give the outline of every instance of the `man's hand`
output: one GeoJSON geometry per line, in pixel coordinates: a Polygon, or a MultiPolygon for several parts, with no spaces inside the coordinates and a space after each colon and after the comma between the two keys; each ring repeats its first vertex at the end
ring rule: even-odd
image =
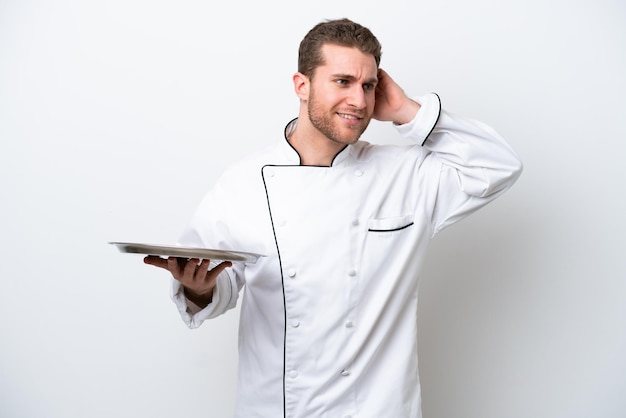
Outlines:
{"type": "Polygon", "coordinates": [[[172,257],[166,259],[156,256],[148,256],[144,258],[144,263],[165,269],[169,271],[175,279],[179,281],[185,290],[185,296],[200,308],[204,308],[211,302],[213,293],[218,275],[226,268],[233,264],[229,261],[225,261],[219,264],[209,271],[210,260],[189,259],[172,257]]]}
{"type": "Polygon", "coordinates": [[[383,70],[379,68],[378,75],[378,83],[376,89],[375,106],[373,114],[373,118],[380,121],[391,121],[399,125],[410,122],[415,116],[420,107],[418,103],[408,98],[404,92],[396,82],[383,70]]]}

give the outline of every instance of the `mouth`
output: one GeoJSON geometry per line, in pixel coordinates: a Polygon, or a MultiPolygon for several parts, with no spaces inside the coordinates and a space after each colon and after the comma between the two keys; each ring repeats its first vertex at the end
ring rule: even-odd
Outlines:
{"type": "Polygon", "coordinates": [[[362,122],[363,118],[362,116],[348,113],[339,113],[338,111],[337,115],[340,118],[349,126],[354,127],[358,125],[362,122]]]}
{"type": "Polygon", "coordinates": [[[363,117],[355,115],[344,113],[337,113],[338,116],[344,119],[349,120],[355,120],[355,121],[363,119],[361,118],[363,117]]]}

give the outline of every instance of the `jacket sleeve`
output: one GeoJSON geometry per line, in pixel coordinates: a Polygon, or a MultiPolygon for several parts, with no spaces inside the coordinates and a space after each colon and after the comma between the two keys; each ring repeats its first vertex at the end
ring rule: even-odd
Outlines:
{"type": "MultiPolygon", "coordinates": [[[[176,280],[172,278],[171,287],[171,297],[186,325],[190,328],[197,328],[207,319],[216,317],[235,307],[237,302],[239,292],[243,286],[243,266],[237,262],[233,262],[233,266],[226,269],[218,276],[211,303],[203,309],[199,308],[185,297],[182,285],[176,280]]],[[[227,248],[225,243],[229,243],[229,232],[223,217],[224,210],[220,205],[227,200],[224,196],[220,196],[220,192],[223,188],[218,185],[215,189],[208,193],[198,207],[191,221],[179,238],[178,245],[208,248],[227,248]]],[[[211,262],[211,268],[219,262],[211,262]]]]}
{"type": "Polygon", "coordinates": [[[432,213],[432,234],[434,235],[446,227],[465,217],[495,199],[511,187],[519,177],[523,167],[521,161],[511,147],[495,130],[483,123],[475,120],[456,116],[442,109],[439,96],[432,93],[415,99],[422,106],[413,121],[404,125],[397,126],[398,131],[404,136],[420,143],[428,152],[420,169],[425,175],[438,180],[428,182],[435,185],[432,213]]]}

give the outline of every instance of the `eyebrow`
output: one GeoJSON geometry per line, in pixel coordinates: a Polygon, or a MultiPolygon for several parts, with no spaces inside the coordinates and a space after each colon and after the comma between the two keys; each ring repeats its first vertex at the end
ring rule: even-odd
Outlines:
{"type": "MultiPolygon", "coordinates": [[[[352,75],[348,74],[343,74],[339,73],[337,74],[333,74],[332,77],[335,78],[344,79],[352,81],[356,81],[356,77],[352,75]]],[[[378,84],[378,79],[377,77],[373,77],[364,81],[367,83],[374,84],[378,84]]]]}

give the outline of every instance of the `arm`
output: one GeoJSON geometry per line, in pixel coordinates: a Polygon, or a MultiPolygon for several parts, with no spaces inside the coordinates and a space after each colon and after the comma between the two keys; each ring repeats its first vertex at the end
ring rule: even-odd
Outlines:
{"type": "Polygon", "coordinates": [[[432,186],[432,225],[434,234],[464,217],[498,197],[514,184],[521,174],[522,164],[518,156],[497,132],[482,122],[453,115],[441,109],[439,97],[435,94],[429,94],[413,100],[407,97],[401,89],[385,71],[379,70],[374,117],[380,120],[393,121],[401,135],[410,138],[423,146],[428,154],[420,169],[421,175],[429,177],[428,184],[432,186]]]}
{"type": "Polygon", "coordinates": [[[420,171],[431,180],[428,184],[433,188],[432,211],[432,229],[433,235],[450,225],[467,216],[498,197],[510,188],[517,180],[521,174],[523,167],[520,159],[507,142],[491,127],[479,121],[449,113],[441,108],[439,96],[431,93],[416,99],[422,106],[412,122],[396,127],[403,136],[417,140],[428,153],[422,165],[420,171]]]}
{"type": "MultiPolygon", "coordinates": [[[[171,275],[171,297],[185,324],[190,328],[197,328],[207,319],[214,318],[235,307],[243,284],[243,263],[224,262],[220,263],[208,260],[170,258],[146,257],[144,263],[167,270],[171,275]]],[[[218,183],[202,200],[189,223],[179,238],[178,243],[190,247],[221,248],[233,240],[226,225],[230,224],[225,214],[229,211],[223,208],[224,202],[228,202],[229,187],[218,183]]]]}

